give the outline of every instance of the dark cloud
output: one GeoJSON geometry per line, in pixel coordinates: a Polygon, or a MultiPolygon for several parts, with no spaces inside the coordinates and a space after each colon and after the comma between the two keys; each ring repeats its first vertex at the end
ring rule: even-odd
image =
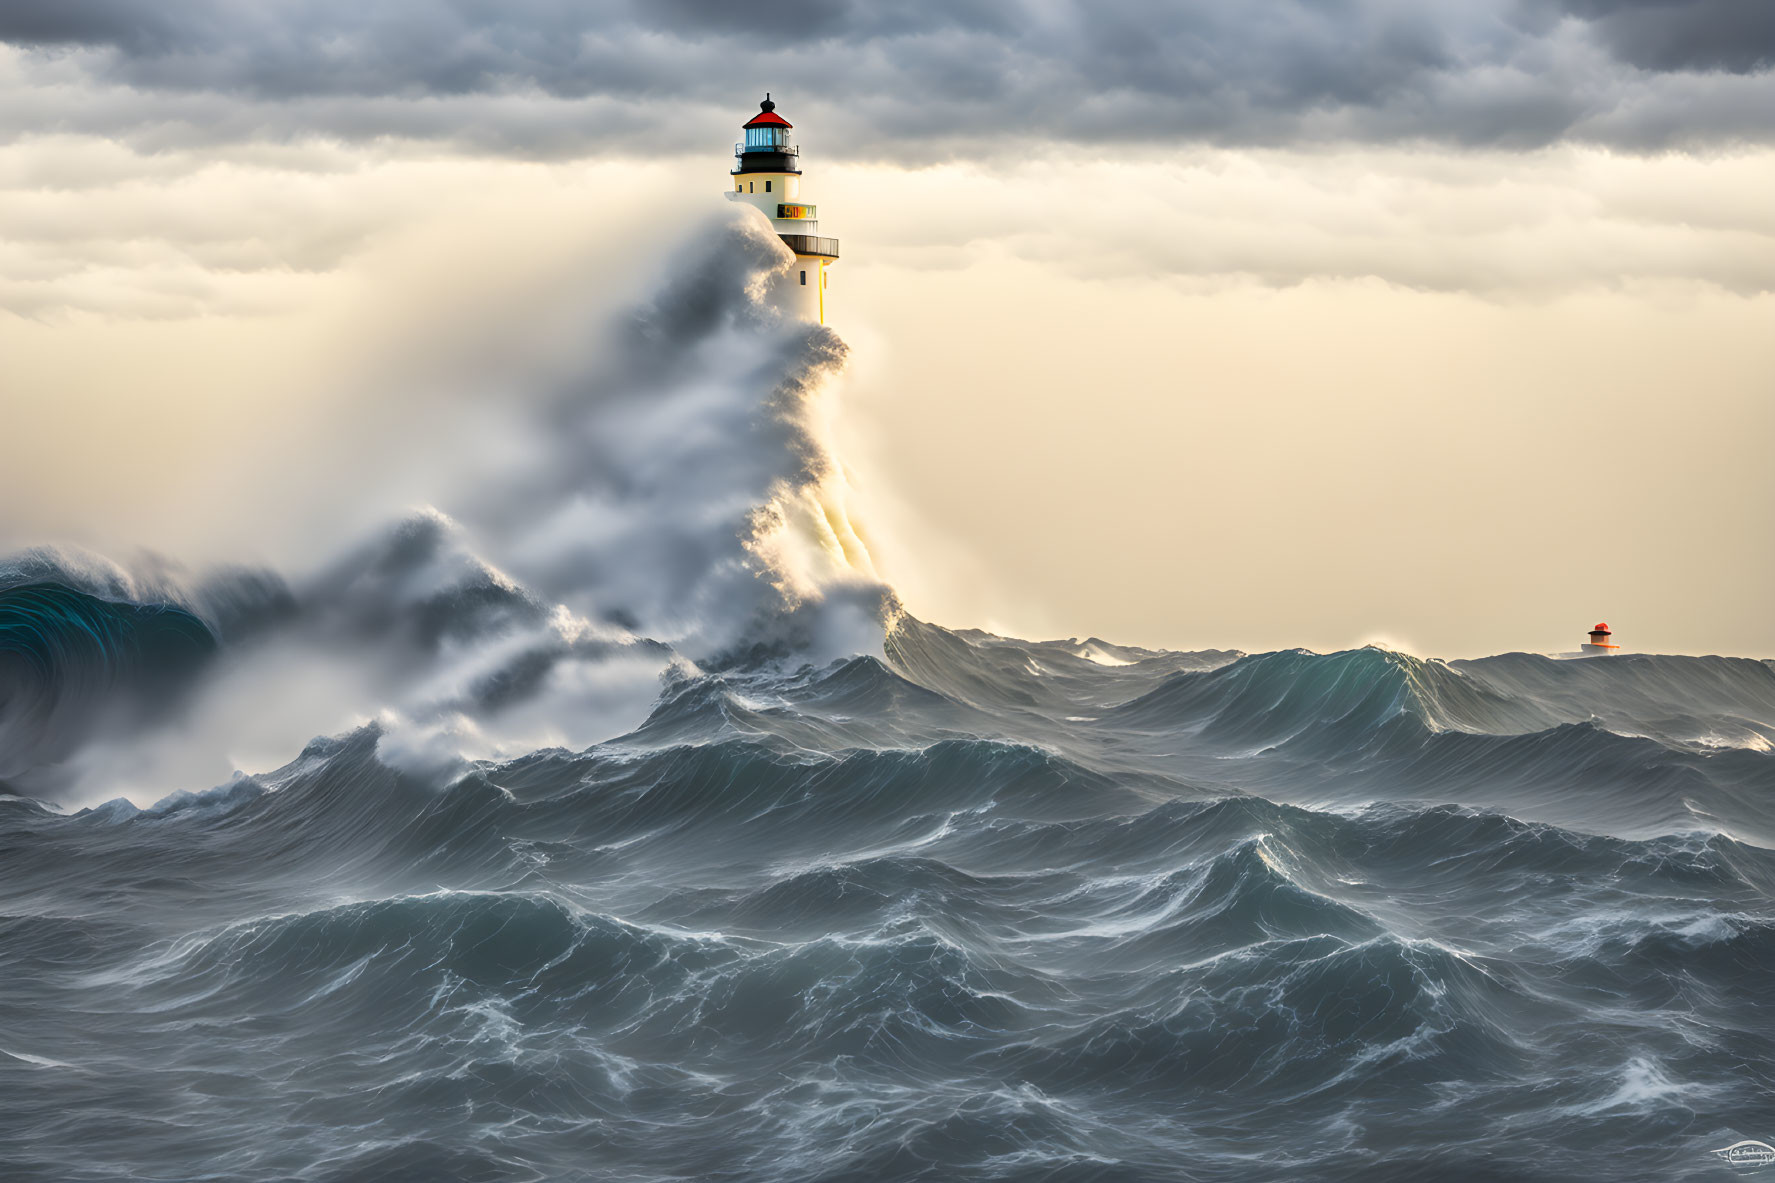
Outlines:
{"type": "Polygon", "coordinates": [[[90,86],[125,86],[151,96],[209,96],[252,106],[168,113],[152,104],[95,114],[79,103],[13,116],[12,133],[50,126],[100,131],[109,117],[119,132],[181,124],[189,137],[237,138],[243,125],[262,135],[422,135],[518,153],[571,153],[651,142],[673,149],[687,107],[732,106],[769,87],[820,119],[842,153],[847,135],[873,148],[919,140],[935,155],[1003,136],[1065,141],[1267,143],[1339,140],[1532,146],[1571,138],[1629,148],[1775,138],[1774,76],[1775,5],[1759,0],[1175,0],[873,0],[778,0],[767,6],[700,0],[266,0],[247,5],[210,0],[8,0],[0,9],[0,39],[31,51],[31,69],[77,70],[90,86]],[[493,98],[475,114],[395,108],[458,98],[493,98]]]}
{"type": "Polygon", "coordinates": [[[1775,5],[1765,0],[1564,0],[1559,10],[1589,24],[1602,44],[1623,61],[1651,71],[1725,71],[1740,74],[1766,70],[1775,64],[1775,5]]]}
{"type": "Polygon", "coordinates": [[[106,45],[125,48],[138,55],[169,52],[188,37],[181,35],[182,18],[192,14],[197,5],[140,5],[127,0],[68,0],[62,4],[51,0],[21,0],[0,10],[0,39],[23,45],[106,45]]]}

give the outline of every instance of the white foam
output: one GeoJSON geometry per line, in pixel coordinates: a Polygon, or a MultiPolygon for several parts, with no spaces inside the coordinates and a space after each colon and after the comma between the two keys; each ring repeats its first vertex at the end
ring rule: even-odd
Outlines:
{"type": "Polygon", "coordinates": [[[13,1051],[9,1049],[0,1048],[0,1055],[4,1055],[18,1061],[32,1065],[36,1067],[51,1068],[73,1069],[77,1066],[65,1062],[22,1052],[13,1051]]]}
{"type": "Polygon", "coordinates": [[[1585,1104],[1567,1107],[1561,1111],[1580,1116],[1592,1116],[1619,1109],[1643,1111],[1661,1107],[1668,1102],[1680,1099],[1685,1103],[1699,1100],[1713,1091],[1710,1086],[1673,1080],[1658,1062],[1648,1057],[1634,1057],[1623,1067],[1615,1090],[1607,1096],[1585,1104]]]}

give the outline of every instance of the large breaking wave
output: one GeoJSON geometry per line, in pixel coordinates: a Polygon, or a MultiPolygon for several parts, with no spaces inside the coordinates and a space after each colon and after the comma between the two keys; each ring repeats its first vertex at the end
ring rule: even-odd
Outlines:
{"type": "Polygon", "coordinates": [[[1708,1178],[1730,1171],[1710,1150],[1775,1132],[1775,826],[1775,667],[1757,660],[1630,655],[1580,663],[1518,653],[1451,664],[1390,652],[1171,653],[1079,640],[1032,642],[946,629],[906,616],[878,576],[820,418],[845,347],[831,332],[778,322],[761,302],[761,277],[786,264],[771,239],[736,223],[699,245],[610,350],[534,405],[518,466],[486,477],[444,510],[419,509],[308,572],[222,571],[191,580],[49,549],[13,557],[0,576],[0,893],[1,1156],[8,1179],[141,1180],[1708,1178]]]}

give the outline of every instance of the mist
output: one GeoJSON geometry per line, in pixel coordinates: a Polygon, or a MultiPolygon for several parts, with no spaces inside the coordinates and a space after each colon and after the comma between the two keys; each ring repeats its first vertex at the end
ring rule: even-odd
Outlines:
{"type": "Polygon", "coordinates": [[[61,585],[79,602],[11,624],[56,638],[140,602],[158,602],[204,626],[221,647],[211,656],[201,635],[177,664],[136,651],[129,620],[116,623],[120,644],[47,662],[7,662],[4,701],[34,704],[28,719],[13,712],[5,778],[20,790],[74,802],[121,793],[141,801],[287,763],[311,737],[374,726],[384,759],[414,775],[446,778],[476,759],[555,746],[582,748],[639,725],[666,683],[741,657],[820,664],[850,653],[878,651],[893,603],[854,521],[843,472],[829,448],[827,399],[843,371],[848,348],[831,330],[784,320],[764,299],[770,279],[794,260],[755,212],[735,207],[686,231],[631,305],[619,310],[557,277],[586,275],[585,261],[503,297],[475,334],[415,360],[375,415],[335,417],[332,431],[364,430],[348,447],[362,457],[398,452],[379,472],[335,464],[277,491],[291,511],[266,522],[288,553],[320,556],[284,567],[208,563],[141,552],[121,562],[66,548],[32,548],[0,567],[5,588],[61,585]],[[154,713],[114,707],[158,696],[154,713]],[[360,470],[366,476],[343,491],[327,485],[360,470]],[[352,513],[327,512],[345,496],[352,513]]]}

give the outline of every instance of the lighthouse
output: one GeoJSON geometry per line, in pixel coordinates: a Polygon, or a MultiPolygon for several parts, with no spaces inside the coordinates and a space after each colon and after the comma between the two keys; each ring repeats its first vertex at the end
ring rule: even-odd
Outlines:
{"type": "Polygon", "coordinates": [[[1598,623],[1588,634],[1589,641],[1581,646],[1581,653],[1586,656],[1608,656],[1620,647],[1610,642],[1612,635],[1607,623],[1598,623]]]}
{"type": "Polygon", "coordinates": [[[767,92],[758,113],[743,125],[744,140],[735,145],[736,163],[730,174],[733,184],[728,199],[747,203],[762,211],[783,243],[795,254],[794,266],[778,281],[772,293],[775,304],[787,314],[822,325],[828,321],[828,268],[838,257],[838,239],[819,235],[818,207],[806,199],[802,189],[799,147],[790,140],[792,124],[778,114],[767,92]]]}

